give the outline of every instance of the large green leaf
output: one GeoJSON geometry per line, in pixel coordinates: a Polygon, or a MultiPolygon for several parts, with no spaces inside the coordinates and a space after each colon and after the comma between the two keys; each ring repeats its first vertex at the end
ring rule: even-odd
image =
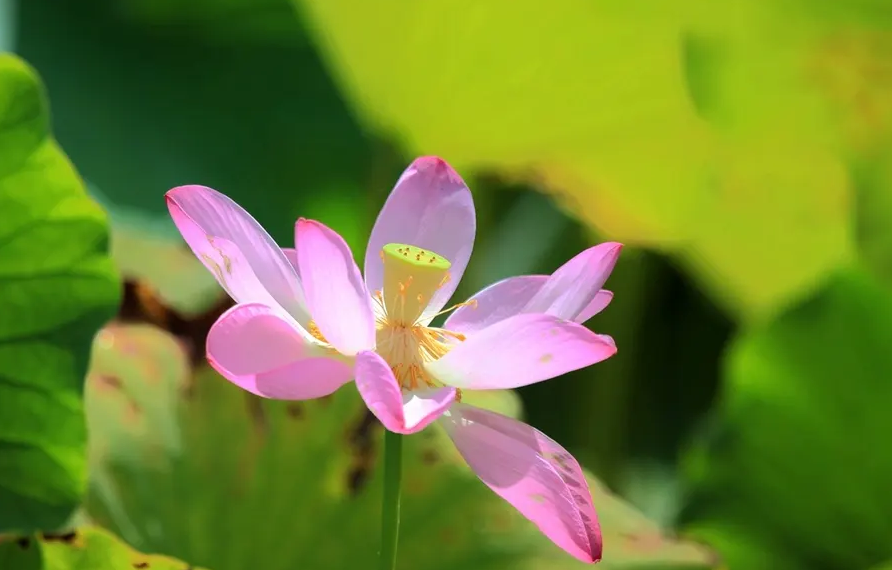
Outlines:
{"type": "Polygon", "coordinates": [[[120,285],[108,254],[108,229],[104,213],[86,194],[80,178],[49,133],[47,111],[41,86],[33,72],[17,58],[0,54],[0,254],[0,531],[52,529],[63,523],[80,500],[86,486],[86,437],[82,392],[93,335],[113,315],[119,301],[120,285]]]}
{"type": "Polygon", "coordinates": [[[539,173],[554,191],[566,197],[573,212],[613,237],[630,242],[664,245],[684,237],[704,196],[699,191],[707,181],[708,134],[688,98],[679,55],[677,18],[661,8],[647,13],[652,3],[636,2],[616,3],[564,0],[550,3],[546,11],[537,2],[461,1],[443,4],[382,2],[358,6],[346,0],[294,0],[309,20],[348,96],[367,123],[385,134],[397,137],[413,154],[440,154],[461,167],[486,167],[514,176],[539,173]]]}
{"type": "Polygon", "coordinates": [[[874,81],[872,73],[861,79],[861,69],[877,69],[858,52],[872,53],[859,44],[873,36],[863,21],[853,26],[858,3],[837,4],[837,16],[828,18],[828,3],[783,0],[704,5],[705,10],[686,28],[684,51],[688,81],[699,111],[715,130],[720,150],[714,196],[693,229],[690,245],[681,254],[706,284],[739,312],[764,316],[812,293],[822,280],[853,256],[855,248],[852,236],[855,184],[848,167],[850,159],[873,136],[862,112],[881,117],[892,111],[888,98],[863,87],[874,81]]]}
{"type": "MultiPolygon", "coordinates": [[[[181,346],[158,329],[137,325],[108,327],[97,339],[88,392],[88,413],[93,441],[94,479],[88,507],[91,516],[114,530],[140,549],[166,553],[222,570],[261,567],[267,570],[302,568],[346,569],[371,565],[377,552],[381,480],[377,465],[380,434],[351,385],[331,397],[311,402],[274,402],[249,396],[205,368],[192,379],[181,346]]],[[[584,566],[555,547],[472,476],[442,432],[430,429],[407,440],[399,567],[417,569],[482,568],[560,569],[584,566]]],[[[605,569],[713,568],[711,556],[699,546],[676,542],[592,480],[592,487],[605,535],[605,569]]],[[[468,401],[510,414],[519,408],[512,393],[467,394],[468,401]]]]}
{"type": "MultiPolygon", "coordinates": [[[[573,213],[612,239],[674,251],[729,310],[743,317],[766,317],[803,295],[852,256],[852,186],[842,145],[847,144],[819,77],[823,70],[820,49],[843,25],[832,28],[827,2],[677,0],[668,3],[565,0],[550,3],[546,11],[536,2],[471,1],[409,6],[393,1],[358,7],[345,0],[292,0],[315,25],[318,40],[360,116],[379,131],[397,137],[412,153],[440,153],[459,164],[539,181],[573,213]]],[[[881,111],[892,108],[888,98],[871,100],[881,111]]],[[[867,3],[852,3],[850,13],[871,11],[867,3]]]]}
{"type": "Polygon", "coordinates": [[[892,400],[892,295],[871,278],[855,271],[840,275],[816,297],[779,317],[776,321],[743,334],[732,347],[726,362],[726,391],[709,438],[692,453],[688,463],[694,494],[687,516],[692,522],[692,531],[721,550],[731,568],[762,568],[747,550],[734,545],[743,538],[779,559],[790,556],[800,568],[866,568],[892,556],[892,497],[887,490],[892,474],[892,456],[887,452],[892,423],[887,404],[892,400]]]}
{"type": "Polygon", "coordinates": [[[12,570],[133,570],[202,570],[192,566],[165,556],[143,554],[135,551],[108,532],[102,529],[88,526],[58,535],[43,535],[13,539],[0,537],[0,568],[12,570]]]}

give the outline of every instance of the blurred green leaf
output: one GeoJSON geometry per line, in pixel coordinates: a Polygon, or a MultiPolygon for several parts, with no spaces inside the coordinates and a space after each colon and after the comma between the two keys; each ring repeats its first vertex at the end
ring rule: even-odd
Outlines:
{"type": "Polygon", "coordinates": [[[618,240],[663,246],[684,237],[703,196],[700,190],[706,182],[708,133],[688,99],[678,49],[678,17],[644,2],[614,3],[565,0],[550,3],[547,11],[535,2],[458,1],[449,4],[384,2],[358,5],[346,0],[293,0],[305,17],[349,98],[368,125],[389,136],[394,136],[413,154],[439,154],[463,169],[474,167],[501,171],[512,177],[540,174],[554,192],[565,195],[572,212],[618,240]]]}
{"type": "Polygon", "coordinates": [[[705,2],[686,27],[683,46],[686,76],[700,115],[706,119],[716,134],[715,176],[711,194],[692,229],[690,242],[680,253],[701,280],[733,311],[745,317],[766,317],[814,291],[827,276],[852,257],[854,246],[851,239],[853,194],[852,181],[846,168],[845,135],[837,121],[822,77],[837,67],[821,51],[839,30],[821,23],[822,9],[815,3],[784,0],[777,2],[736,2],[720,5],[705,2]]]}
{"type": "Polygon", "coordinates": [[[892,143],[887,151],[872,159],[861,161],[856,168],[856,179],[859,187],[857,210],[859,247],[864,260],[871,269],[887,286],[892,287],[892,211],[892,143]]]}
{"type": "Polygon", "coordinates": [[[738,172],[758,175],[737,180],[747,182],[745,198],[731,187],[721,209],[709,211],[687,258],[714,289],[755,308],[778,308],[795,297],[806,298],[835,267],[843,264],[855,250],[849,226],[857,222],[860,250],[881,267],[879,250],[888,250],[889,239],[878,228],[889,227],[892,216],[885,197],[892,194],[892,178],[874,175],[888,161],[892,132],[892,10],[888,3],[869,0],[854,2],[784,0],[713,5],[712,15],[698,21],[689,37],[686,67],[699,110],[722,135],[745,149],[734,154],[738,172]],[[730,251],[725,245],[736,232],[739,246],[730,251]]]}
{"type": "Polygon", "coordinates": [[[0,52],[5,52],[14,50],[16,39],[16,20],[15,16],[17,9],[17,0],[0,0],[0,52]]]}
{"type": "Polygon", "coordinates": [[[108,532],[102,529],[87,526],[63,535],[43,535],[25,538],[0,540],[0,568],[12,570],[127,570],[136,569],[159,570],[203,570],[165,556],[147,555],[135,551],[108,532]]]}
{"type": "Polygon", "coordinates": [[[885,283],[892,286],[892,175],[892,69],[892,9],[887,4],[885,18],[879,14],[869,13],[871,26],[866,26],[862,20],[859,27],[840,30],[826,38],[817,51],[815,77],[828,95],[849,147],[849,160],[857,191],[857,239],[860,253],[869,266],[885,283]]]}
{"type": "Polygon", "coordinates": [[[86,194],[82,182],[50,134],[47,112],[41,85],[32,70],[11,55],[0,55],[0,210],[3,222],[0,226],[0,531],[51,530],[63,524],[81,498],[86,486],[86,436],[82,398],[83,381],[94,334],[113,315],[120,298],[120,284],[107,253],[108,229],[104,213],[86,194]]]}
{"type": "Polygon", "coordinates": [[[718,551],[727,563],[725,567],[734,570],[814,570],[815,566],[802,561],[794,546],[782,544],[772,540],[769,536],[752,537],[748,528],[735,524],[728,524],[724,521],[711,520],[701,525],[696,524],[690,528],[689,532],[718,551]]]}
{"type": "Polygon", "coordinates": [[[276,40],[289,41],[304,34],[302,28],[294,17],[288,0],[191,0],[187,3],[176,0],[106,0],[124,19],[145,25],[189,27],[205,37],[261,41],[276,40]]]}
{"type": "Polygon", "coordinates": [[[800,298],[807,296],[837,268],[851,259],[854,247],[851,241],[851,184],[841,160],[828,153],[796,144],[777,144],[763,140],[730,145],[708,205],[700,212],[698,223],[692,226],[691,242],[679,250],[684,264],[732,315],[745,319],[765,319],[800,298]]]}
{"type": "Polygon", "coordinates": [[[130,454],[131,461],[140,461],[141,448],[130,445],[135,438],[145,442],[142,446],[157,447],[167,454],[180,454],[181,435],[178,430],[177,407],[191,368],[181,342],[149,325],[125,325],[111,324],[99,332],[94,341],[85,401],[91,435],[90,442],[91,461],[98,467],[109,452],[117,455],[130,454]],[[125,429],[107,429],[107,426],[120,426],[125,429]]]}
{"type": "MultiPolygon", "coordinates": [[[[377,553],[381,479],[378,469],[379,429],[350,385],[326,399],[306,402],[277,402],[250,397],[206,368],[190,379],[181,348],[159,329],[133,325],[108,327],[97,340],[88,392],[90,428],[95,437],[93,483],[88,506],[89,514],[143,550],[164,552],[219,569],[353,568],[371,563],[377,553]]],[[[585,566],[557,549],[473,476],[442,432],[432,428],[407,440],[400,552],[400,568],[488,568],[553,569],[585,566]]],[[[698,546],[673,541],[645,518],[590,480],[607,543],[604,567],[618,569],[712,568],[710,555],[698,546]]],[[[512,392],[495,392],[468,401],[504,412],[520,410],[512,392]]]]}
{"type": "Polygon", "coordinates": [[[764,568],[747,562],[752,555],[733,545],[737,533],[779,557],[792,556],[802,568],[867,568],[892,555],[892,518],[888,483],[892,475],[892,456],[885,452],[892,426],[887,403],[892,400],[892,295],[869,276],[853,271],[839,275],[815,297],[767,325],[747,331],[733,345],[727,357],[725,393],[709,436],[689,456],[689,473],[694,492],[687,514],[695,534],[719,548],[731,568],[764,568]]]}
{"type": "MultiPolygon", "coordinates": [[[[380,132],[397,137],[412,153],[438,153],[464,167],[499,171],[509,177],[537,180],[572,213],[610,238],[676,252],[730,312],[744,318],[765,318],[809,293],[836,268],[852,258],[852,185],[843,148],[845,141],[821,81],[820,47],[837,32],[823,15],[831,9],[828,2],[713,2],[678,0],[658,7],[652,3],[563,0],[550,4],[546,15],[535,2],[505,4],[494,0],[408,7],[393,1],[358,8],[345,0],[292,0],[314,25],[317,39],[360,116],[380,132]]],[[[850,3],[852,14],[880,10],[879,4],[850,3]]],[[[874,107],[892,109],[888,99],[875,98],[874,107]]]]}

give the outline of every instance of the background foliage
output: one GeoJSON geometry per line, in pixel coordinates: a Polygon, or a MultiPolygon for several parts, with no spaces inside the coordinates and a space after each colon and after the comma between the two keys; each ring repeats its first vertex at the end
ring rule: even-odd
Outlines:
{"type": "MultiPolygon", "coordinates": [[[[185,247],[166,215],[161,195],[172,186],[201,182],[231,195],[287,247],[297,216],[318,218],[343,233],[360,260],[374,216],[403,167],[417,154],[439,154],[458,167],[474,191],[479,217],[476,250],[458,297],[511,274],[550,272],[583,247],[606,238],[629,244],[607,286],[617,293],[611,307],[590,324],[616,338],[620,353],[597,367],[481,402],[524,418],[566,445],[603,484],[592,479],[605,533],[607,568],[880,569],[892,563],[892,507],[886,487],[892,471],[887,409],[892,401],[892,22],[892,5],[884,0],[674,0],[662,3],[604,0],[513,0],[356,3],[345,0],[92,0],[81,2],[0,0],[0,49],[17,54],[0,56],[0,534],[0,568],[104,568],[95,560],[144,562],[131,547],[219,570],[263,561],[263,568],[346,568],[367,562],[376,547],[378,433],[348,389],[326,401],[298,406],[261,402],[235,391],[202,366],[203,336],[227,302],[185,247]]],[[[564,569],[576,565],[489,495],[432,433],[410,440],[403,567],[564,569]]]]}

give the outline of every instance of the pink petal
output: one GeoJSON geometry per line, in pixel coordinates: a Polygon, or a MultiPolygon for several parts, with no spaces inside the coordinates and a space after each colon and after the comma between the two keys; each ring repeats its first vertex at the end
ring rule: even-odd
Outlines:
{"type": "Polygon", "coordinates": [[[296,323],[287,315],[261,304],[235,305],[222,315],[209,331],[206,346],[208,362],[223,376],[242,388],[263,397],[281,399],[308,399],[330,394],[352,378],[352,370],[348,363],[325,356],[329,351],[306,337],[296,323]]]}
{"type": "Polygon", "coordinates": [[[550,276],[532,275],[507,278],[482,290],[470,298],[477,304],[460,307],[445,321],[444,328],[466,334],[473,333],[508,317],[523,313],[543,312],[580,323],[586,321],[602,310],[611,302],[613,295],[610,291],[592,288],[602,279],[606,279],[615,263],[620,248],[619,244],[600,244],[576,256],[550,276]],[[574,314],[575,307],[586,303],[581,310],[574,314]],[[616,256],[608,254],[615,249],[616,256]]]}
{"type": "Polygon", "coordinates": [[[602,538],[599,524],[585,477],[577,461],[561,446],[531,426],[495,413],[464,404],[455,404],[447,417],[441,421],[461,454],[482,481],[532,522],[554,543],[578,559],[590,563],[600,560],[602,551],[602,538]]]}
{"type": "Polygon", "coordinates": [[[602,288],[589,303],[573,320],[578,323],[583,323],[602,311],[609,305],[613,298],[613,293],[610,291],[602,288]]]}
{"type": "Polygon", "coordinates": [[[317,221],[299,219],[296,226],[296,247],[299,267],[307,304],[314,321],[328,342],[344,355],[352,355],[375,346],[375,324],[371,301],[358,268],[353,259],[349,247],[337,233],[317,221]]]}
{"type": "Polygon", "coordinates": [[[462,276],[472,251],[476,227],[475,212],[471,193],[459,175],[442,159],[435,157],[423,157],[415,160],[401,176],[382,209],[372,231],[366,252],[364,268],[366,283],[370,292],[383,288],[383,265],[380,255],[381,248],[389,243],[402,243],[430,250],[449,260],[452,265],[450,271],[451,279],[434,294],[422,318],[425,323],[442,308],[452,295],[462,276]]]}
{"type": "Polygon", "coordinates": [[[206,346],[208,355],[227,370],[237,375],[261,373],[282,367],[308,355],[313,348],[313,342],[305,337],[295,323],[291,322],[275,309],[261,304],[241,304],[228,309],[214,324],[207,335],[206,346]]]}
{"type": "Polygon", "coordinates": [[[519,314],[550,277],[542,275],[531,275],[506,278],[491,285],[476,293],[470,300],[476,301],[476,305],[469,305],[463,306],[454,311],[444,323],[443,328],[449,330],[466,334],[470,334],[509,317],[519,314]]]}
{"type": "Polygon", "coordinates": [[[255,384],[256,394],[268,398],[284,400],[298,400],[313,399],[329,395],[348,382],[353,379],[353,370],[350,365],[343,361],[327,357],[316,357],[303,359],[273,371],[263,373],[256,376],[255,384]]]}
{"type": "Polygon", "coordinates": [[[166,194],[167,205],[174,222],[194,253],[216,277],[218,281],[237,302],[244,303],[256,302],[281,306],[303,324],[310,321],[304,305],[300,280],[277,245],[254,218],[229,198],[212,189],[202,186],[193,185],[174,188],[166,194]]]}
{"type": "Polygon", "coordinates": [[[613,348],[615,351],[616,349],[616,345],[614,340],[611,336],[603,334],[596,334],[596,336],[600,339],[606,344],[613,348]]]}
{"type": "Polygon", "coordinates": [[[440,359],[427,365],[427,371],[444,384],[464,389],[501,389],[514,388],[542,381],[594,364],[615,354],[617,348],[582,325],[544,314],[521,314],[501,321],[478,332],[461,343],[440,359]]]}
{"type": "Polygon", "coordinates": [[[608,242],[590,248],[577,255],[553,273],[537,294],[530,301],[523,311],[529,313],[547,313],[568,320],[576,320],[593,301],[612,271],[622,248],[620,243],[608,242]]]}
{"type": "Polygon", "coordinates": [[[290,248],[282,248],[282,251],[288,261],[292,266],[296,274],[300,277],[297,253],[296,249],[290,248]]]}
{"type": "Polygon", "coordinates": [[[370,351],[358,353],[356,360],[356,387],[368,407],[387,429],[397,433],[406,434],[418,432],[442,415],[455,402],[456,390],[450,387],[417,391],[407,394],[403,394],[388,364],[377,354],[370,351]]]}

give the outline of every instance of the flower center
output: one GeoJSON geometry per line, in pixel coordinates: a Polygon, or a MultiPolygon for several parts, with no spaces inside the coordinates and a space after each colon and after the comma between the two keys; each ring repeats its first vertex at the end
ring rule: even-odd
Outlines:
{"type": "Polygon", "coordinates": [[[384,289],[374,293],[376,304],[377,352],[389,365],[403,390],[413,390],[440,385],[426,372],[425,363],[435,361],[444,355],[458,342],[465,340],[464,335],[438,328],[428,327],[418,322],[432,297],[449,279],[450,262],[442,256],[434,252],[406,244],[388,244],[380,251],[384,266],[384,289]]]}

